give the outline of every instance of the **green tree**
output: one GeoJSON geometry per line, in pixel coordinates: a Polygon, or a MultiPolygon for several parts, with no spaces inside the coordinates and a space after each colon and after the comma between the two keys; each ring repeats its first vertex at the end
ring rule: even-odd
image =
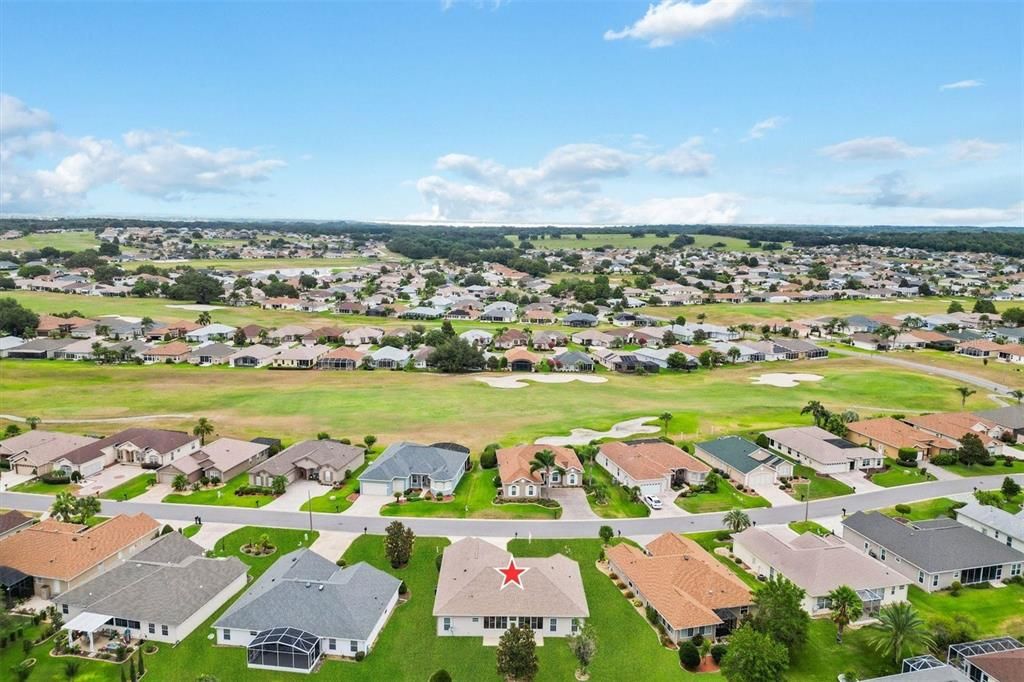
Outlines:
{"type": "Polygon", "coordinates": [[[989,314],[996,314],[997,311],[993,302],[987,299],[976,299],[972,309],[972,313],[989,314]]]}
{"type": "Polygon", "coordinates": [[[692,671],[699,667],[701,660],[701,655],[699,650],[695,644],[689,640],[685,640],[679,643],[679,647],[678,654],[681,665],[685,668],[692,671]]]}
{"type": "Polygon", "coordinates": [[[460,373],[483,368],[486,364],[483,354],[473,345],[461,338],[454,337],[435,347],[428,357],[427,361],[429,365],[444,373],[460,373]]]}
{"type": "Polygon", "coordinates": [[[977,391],[964,386],[960,386],[955,390],[960,394],[962,402],[962,407],[964,407],[968,398],[976,393],[977,391]]]}
{"type": "Polygon", "coordinates": [[[963,305],[958,301],[952,301],[947,308],[947,314],[950,314],[960,312],[964,312],[963,305]]]}
{"type": "Polygon", "coordinates": [[[194,427],[193,426],[192,434],[200,438],[201,445],[205,445],[205,438],[214,433],[214,426],[207,417],[200,417],[194,427]]]}
{"type": "Polygon", "coordinates": [[[76,497],[75,504],[75,522],[85,525],[93,516],[98,515],[101,510],[101,504],[98,497],[94,496],[76,497]]]}
{"type": "Polygon", "coordinates": [[[37,426],[41,423],[42,419],[37,416],[28,416],[25,421],[29,426],[31,430],[36,430],[37,426]]]}
{"type": "Polygon", "coordinates": [[[565,471],[557,465],[555,454],[551,450],[545,449],[536,453],[530,463],[530,470],[531,474],[539,470],[544,471],[542,490],[548,488],[551,478],[552,470],[565,471]]]}
{"type": "Polygon", "coordinates": [[[863,604],[856,592],[850,586],[842,585],[832,590],[828,595],[831,611],[831,618],[837,627],[837,642],[842,643],[844,628],[853,622],[859,619],[863,611],[863,604]]]}
{"type": "Polygon", "coordinates": [[[975,464],[979,464],[988,460],[991,456],[979,437],[973,433],[966,433],[960,440],[961,446],[957,451],[957,455],[959,462],[967,466],[971,466],[975,464]]]}
{"type": "Polygon", "coordinates": [[[609,543],[615,534],[611,526],[606,525],[602,525],[599,530],[599,536],[605,544],[609,543]]]}
{"type": "Polygon", "coordinates": [[[29,309],[21,305],[16,299],[8,297],[0,299],[0,332],[19,337],[24,337],[33,335],[39,323],[39,317],[29,309]]]}
{"type": "Polygon", "coordinates": [[[174,284],[167,288],[168,297],[175,300],[191,300],[199,304],[208,304],[219,299],[224,294],[223,285],[219,281],[212,277],[196,271],[188,271],[179,276],[174,284]]]}
{"type": "Polygon", "coordinates": [[[582,675],[586,675],[597,650],[597,643],[596,632],[593,625],[589,622],[586,622],[578,634],[567,638],[567,641],[570,649],[577,660],[577,669],[582,675]]]}
{"type": "Polygon", "coordinates": [[[69,492],[58,492],[55,497],[50,510],[51,516],[60,521],[69,523],[73,521],[77,512],[76,498],[69,492]]]}
{"type": "Polygon", "coordinates": [[[1020,494],[1022,489],[1020,484],[1010,477],[1006,476],[1002,483],[1001,490],[1004,496],[1008,499],[1013,498],[1020,494]]]}
{"type": "Polygon", "coordinates": [[[287,478],[282,475],[277,475],[272,478],[271,485],[272,493],[276,496],[284,495],[288,482],[287,478]]]}
{"type": "Polygon", "coordinates": [[[74,660],[66,662],[63,669],[65,678],[70,681],[75,679],[78,674],[80,667],[80,661],[74,660]]]}
{"type": "Polygon", "coordinates": [[[1009,395],[1015,398],[1019,406],[1024,399],[1024,390],[1018,389],[1014,389],[1009,392],[1009,395]]]}
{"type": "Polygon", "coordinates": [[[723,520],[727,527],[734,533],[740,532],[751,526],[751,521],[748,515],[742,509],[733,509],[724,516],[723,520]]]}
{"type": "Polygon", "coordinates": [[[896,665],[905,656],[932,645],[932,639],[927,633],[926,625],[910,602],[899,602],[881,607],[877,616],[878,624],[867,629],[868,640],[879,653],[890,658],[896,665]]]}
{"type": "Polygon", "coordinates": [[[731,633],[728,650],[721,662],[721,671],[725,678],[731,682],[782,682],[789,665],[789,657],[786,647],[767,634],[759,631],[747,623],[731,633]]]}
{"type": "Polygon", "coordinates": [[[681,352],[673,352],[668,357],[666,362],[669,369],[677,370],[680,371],[690,369],[690,358],[681,352]]]}
{"type": "Polygon", "coordinates": [[[829,412],[820,401],[815,400],[811,400],[802,408],[800,414],[802,415],[811,414],[816,426],[821,427],[827,419],[829,412]]]}
{"type": "Polygon", "coordinates": [[[500,638],[496,654],[497,660],[497,670],[502,679],[529,682],[536,676],[539,667],[536,652],[536,644],[534,631],[528,626],[519,626],[513,625],[500,638]]]}
{"type": "Polygon", "coordinates": [[[672,413],[668,412],[662,412],[658,419],[662,422],[664,434],[667,436],[668,434],[669,425],[673,417],[672,413]]]}
{"type": "Polygon", "coordinates": [[[393,568],[399,568],[405,566],[411,558],[415,540],[415,535],[412,530],[408,528],[398,521],[394,521],[385,528],[385,554],[393,568]]]}
{"type": "Polygon", "coordinates": [[[374,445],[377,441],[377,436],[368,434],[364,436],[363,441],[366,447],[367,452],[371,452],[374,445]]]}
{"type": "MultiPolygon", "coordinates": [[[[804,590],[782,576],[776,576],[768,580],[754,595],[755,613],[751,621],[754,628],[773,637],[782,644],[792,653],[798,649],[807,641],[810,623],[810,618],[802,605],[805,594],[804,590]]],[[[730,646],[730,656],[735,647],[730,646]]]]}

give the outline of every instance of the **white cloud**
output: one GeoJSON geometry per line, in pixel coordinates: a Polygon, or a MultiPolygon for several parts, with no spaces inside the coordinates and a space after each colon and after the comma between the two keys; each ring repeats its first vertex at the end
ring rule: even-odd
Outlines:
{"type": "Polygon", "coordinates": [[[975,79],[968,79],[944,84],[939,87],[939,91],[966,89],[976,88],[983,86],[983,82],[975,79]]]}
{"type": "Polygon", "coordinates": [[[204,193],[234,193],[244,186],[266,180],[271,172],[284,166],[284,161],[265,158],[256,150],[230,148],[210,149],[181,142],[187,134],[162,131],[134,130],[124,133],[120,142],[88,136],[77,138],[43,129],[54,124],[46,111],[27,108],[15,98],[5,95],[4,106],[17,112],[15,133],[5,134],[0,150],[0,206],[7,212],[44,212],[72,207],[85,201],[89,192],[105,185],[116,185],[130,192],[164,200],[177,200],[204,193]],[[46,153],[42,161],[30,165],[27,160],[46,153]],[[52,166],[43,162],[53,157],[52,166]]]}
{"type": "Polygon", "coordinates": [[[704,141],[700,136],[695,136],[673,149],[665,153],[651,157],[647,162],[647,166],[653,170],[671,175],[704,177],[709,174],[715,158],[713,154],[699,149],[704,141]]]}
{"type": "Polygon", "coordinates": [[[1001,155],[1006,147],[1005,144],[989,142],[979,138],[974,138],[965,140],[957,140],[952,143],[951,150],[951,157],[957,161],[966,161],[989,160],[996,158],[1001,155]]]}
{"type": "Polygon", "coordinates": [[[584,211],[592,222],[635,224],[696,224],[731,223],[736,221],[740,214],[742,197],[731,193],[709,193],[701,196],[654,198],[632,204],[622,203],[606,199],[597,200],[584,211]]]}
{"type": "Polygon", "coordinates": [[[49,113],[43,110],[29,107],[16,97],[5,93],[0,93],[0,135],[11,135],[28,131],[53,128],[52,118],[49,113]]]}
{"type": "Polygon", "coordinates": [[[699,3],[688,0],[662,0],[658,5],[649,5],[646,15],[620,31],[607,30],[604,35],[605,40],[617,40],[630,38],[647,42],[652,47],[663,47],[685,39],[726,27],[744,18],[776,16],[785,13],[785,4],[766,0],[709,0],[699,3]]]}
{"type": "Polygon", "coordinates": [[[914,147],[897,138],[889,136],[863,137],[849,140],[821,148],[818,152],[835,160],[871,160],[904,159],[919,156],[928,152],[928,148],[914,147]]]}
{"type": "Polygon", "coordinates": [[[776,129],[786,122],[787,118],[780,116],[773,116],[756,123],[749,131],[743,141],[763,138],[766,132],[776,129]]]}
{"type": "Polygon", "coordinates": [[[899,171],[894,171],[888,173],[877,175],[865,184],[835,187],[830,189],[831,193],[856,199],[858,203],[876,207],[886,207],[917,206],[928,199],[928,195],[913,188],[903,173],[899,171]]]}
{"type": "Polygon", "coordinates": [[[471,219],[483,219],[498,214],[512,205],[512,197],[507,193],[498,189],[467,184],[455,183],[438,176],[429,176],[417,180],[416,188],[431,207],[431,219],[441,219],[456,217],[471,219]]]}
{"type": "Polygon", "coordinates": [[[930,221],[937,224],[966,226],[983,225],[1024,225],[1024,202],[1003,209],[982,207],[978,208],[955,208],[936,211],[930,214],[930,221]]]}

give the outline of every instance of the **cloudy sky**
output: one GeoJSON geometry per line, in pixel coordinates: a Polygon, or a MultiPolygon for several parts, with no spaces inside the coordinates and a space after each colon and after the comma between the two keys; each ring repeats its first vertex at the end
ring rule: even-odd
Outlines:
{"type": "Polygon", "coordinates": [[[593,223],[772,223],[1024,225],[1024,141],[1023,4],[1016,2],[662,0],[658,3],[421,0],[415,3],[0,3],[0,211],[4,215],[96,215],[593,223]]]}

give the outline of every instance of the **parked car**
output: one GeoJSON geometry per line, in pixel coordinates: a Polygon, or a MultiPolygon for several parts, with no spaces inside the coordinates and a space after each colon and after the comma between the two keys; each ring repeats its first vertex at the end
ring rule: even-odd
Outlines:
{"type": "Polygon", "coordinates": [[[657,497],[651,495],[647,495],[643,497],[643,502],[653,510],[658,510],[662,509],[663,505],[662,501],[657,497]]]}

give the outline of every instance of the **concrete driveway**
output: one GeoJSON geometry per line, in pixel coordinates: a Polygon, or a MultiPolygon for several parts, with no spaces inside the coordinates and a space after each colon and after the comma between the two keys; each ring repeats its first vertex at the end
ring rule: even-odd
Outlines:
{"type": "Polygon", "coordinates": [[[558,502],[562,507],[561,519],[593,519],[598,518],[591,508],[587,500],[586,493],[582,487],[575,488],[552,488],[545,491],[549,498],[558,502]]]}
{"type": "Polygon", "coordinates": [[[317,497],[330,491],[330,487],[315,481],[297,480],[287,486],[284,494],[276,498],[271,502],[263,506],[264,509],[297,511],[312,497],[317,497]]]}
{"type": "Polygon", "coordinates": [[[359,533],[335,531],[320,531],[320,535],[313,543],[310,547],[311,550],[331,561],[337,561],[345,552],[354,540],[360,535],[359,533]]]}
{"type": "Polygon", "coordinates": [[[832,477],[854,488],[856,493],[870,492],[884,490],[885,488],[869,481],[864,473],[860,471],[848,471],[832,474],[832,477]]]}
{"type": "Polygon", "coordinates": [[[31,474],[19,474],[12,471],[2,471],[0,474],[0,491],[5,491],[19,484],[36,477],[31,474]]]}
{"type": "Polygon", "coordinates": [[[156,483],[148,488],[145,492],[132,499],[137,502],[161,502],[163,498],[174,492],[171,484],[161,483],[156,483]]]}
{"type": "Polygon", "coordinates": [[[755,486],[754,489],[757,494],[769,501],[773,507],[777,507],[789,505],[800,504],[800,501],[794,498],[774,485],[767,485],[755,486]]]}
{"type": "Polygon", "coordinates": [[[662,503],[662,509],[658,510],[650,509],[650,518],[662,518],[688,516],[689,512],[676,505],[675,500],[683,490],[675,491],[670,490],[666,493],[659,494],[658,497],[662,503]]]}
{"type": "Polygon", "coordinates": [[[365,516],[380,517],[380,508],[384,505],[394,501],[393,496],[361,494],[357,498],[352,504],[350,508],[341,514],[343,515],[358,516],[365,516]]]}
{"type": "Polygon", "coordinates": [[[92,476],[83,480],[77,493],[78,496],[93,496],[98,495],[131,479],[148,472],[137,465],[118,463],[104,469],[92,476]]]}

